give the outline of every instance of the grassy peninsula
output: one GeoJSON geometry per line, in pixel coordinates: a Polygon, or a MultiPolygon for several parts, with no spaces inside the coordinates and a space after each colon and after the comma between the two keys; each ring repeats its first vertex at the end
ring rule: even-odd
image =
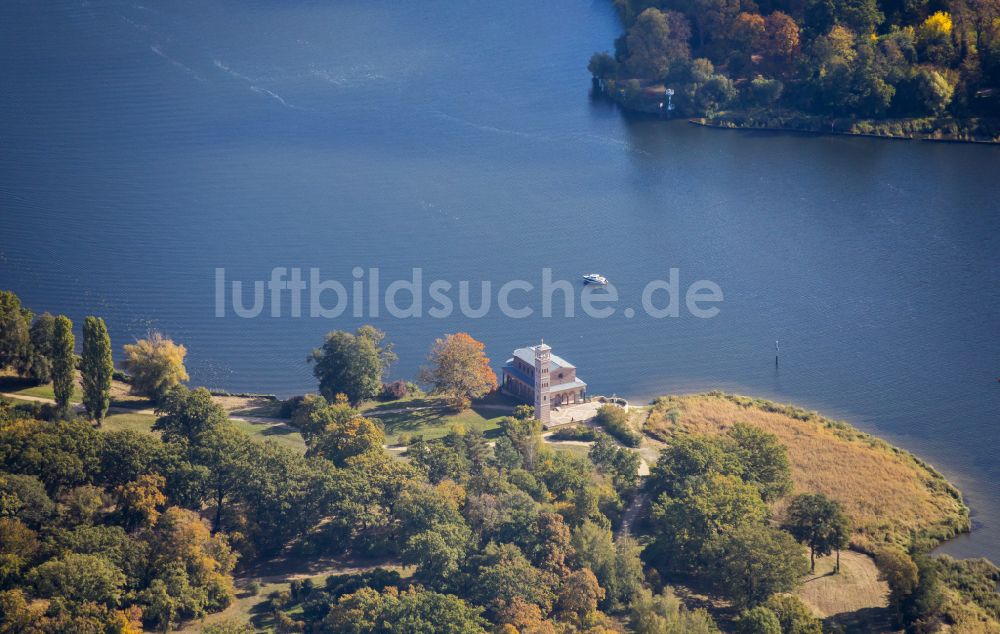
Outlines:
{"type": "Polygon", "coordinates": [[[748,0],[615,0],[626,31],[615,41],[613,52],[595,53],[588,66],[600,91],[627,109],[664,115],[689,117],[700,123],[725,128],[773,129],[933,140],[1000,142],[1000,5],[994,0],[971,2],[964,0],[901,2],[893,0],[748,0]]]}
{"type": "Polygon", "coordinates": [[[646,434],[668,443],[678,434],[724,434],[736,423],[746,423],[775,435],[788,450],[794,491],[822,493],[840,502],[854,522],[851,546],[869,554],[886,544],[906,548],[915,544],[927,550],[961,533],[970,530],[969,512],[958,490],[932,467],[911,454],[849,425],[797,407],[749,397],[714,392],[709,394],[661,397],[654,402],[645,423],[646,434]]]}
{"type": "Polygon", "coordinates": [[[95,316],[87,319],[79,361],[69,318],[33,314],[10,292],[0,294],[0,607],[0,633],[141,632],[400,634],[665,634],[875,632],[1000,633],[1000,570],[989,561],[932,556],[932,547],[969,528],[969,515],[958,491],[929,465],[871,435],[796,407],[721,393],[661,397],[648,406],[592,401],[567,406],[589,414],[555,431],[544,430],[533,409],[501,394],[484,345],[465,332],[434,340],[418,383],[384,379],[396,356],[386,334],[371,326],[328,333],[310,356],[318,392],[284,398],[187,387],[186,347],[158,333],[124,346],[123,373],[110,364],[110,335],[95,316]]]}

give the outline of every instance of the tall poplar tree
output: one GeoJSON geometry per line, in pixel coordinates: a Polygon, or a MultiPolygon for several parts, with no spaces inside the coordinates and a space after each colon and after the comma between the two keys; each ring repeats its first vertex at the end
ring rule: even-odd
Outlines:
{"type": "Polygon", "coordinates": [[[88,417],[100,426],[107,413],[110,403],[110,391],[114,369],[110,337],[103,319],[98,317],[88,316],[83,327],[83,352],[81,370],[83,389],[83,401],[88,417]]]}
{"type": "Polygon", "coordinates": [[[68,317],[61,315],[56,318],[54,339],[52,346],[52,369],[53,389],[57,407],[61,416],[68,416],[70,409],[70,402],[73,392],[75,380],[75,340],[72,330],[73,326],[71,321],[68,317]]]}

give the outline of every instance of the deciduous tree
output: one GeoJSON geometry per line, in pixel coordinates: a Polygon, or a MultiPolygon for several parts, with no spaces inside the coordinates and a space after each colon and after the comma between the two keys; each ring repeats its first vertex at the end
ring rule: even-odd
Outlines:
{"type": "Polygon", "coordinates": [[[333,331],[328,334],[322,347],[314,350],[308,360],[314,364],[313,371],[319,382],[320,393],[332,403],[338,394],[344,394],[355,407],[362,402],[376,397],[381,391],[383,377],[389,365],[396,359],[391,344],[384,343],[385,333],[367,324],[359,328],[353,334],[345,331],[333,331]]]}
{"type": "Polygon", "coordinates": [[[423,368],[421,374],[421,380],[433,386],[435,392],[446,395],[456,408],[464,408],[468,406],[470,399],[482,397],[497,387],[497,377],[489,365],[490,361],[484,353],[485,345],[465,333],[454,333],[437,340],[428,355],[428,365],[423,368]]]}
{"type": "Polygon", "coordinates": [[[68,416],[71,410],[71,399],[74,391],[76,371],[75,340],[72,330],[72,323],[67,316],[58,316],[55,321],[52,359],[53,371],[53,390],[57,408],[61,416],[68,416]]]}
{"type": "Polygon", "coordinates": [[[108,410],[110,403],[110,392],[114,367],[110,337],[102,318],[88,316],[83,327],[83,351],[81,365],[81,377],[83,388],[83,403],[88,416],[100,426],[108,410]]]}
{"type": "Polygon", "coordinates": [[[55,334],[55,317],[46,311],[36,318],[29,331],[30,345],[30,359],[27,370],[28,376],[39,383],[49,383],[52,379],[52,350],[55,334]]]}
{"type": "Polygon", "coordinates": [[[817,554],[824,556],[838,551],[836,571],[839,572],[839,551],[848,545],[850,534],[850,524],[839,503],[823,494],[817,494],[800,494],[793,499],[788,508],[785,528],[798,540],[810,547],[810,568],[815,573],[815,558],[817,554]]]}
{"type": "Polygon", "coordinates": [[[40,596],[61,598],[74,603],[92,602],[115,606],[120,599],[126,581],[124,574],[102,557],[95,555],[70,554],[47,561],[31,571],[28,576],[29,581],[40,596]]]}
{"type": "Polygon", "coordinates": [[[664,12],[654,8],[648,8],[642,12],[629,30],[626,40],[629,54],[626,64],[629,72],[632,76],[647,79],[660,79],[668,73],[673,63],[686,59],[690,56],[688,41],[690,37],[690,28],[686,19],[682,14],[668,11],[664,12]]]}
{"type": "Polygon", "coordinates": [[[791,592],[796,586],[800,577],[808,571],[808,563],[799,545],[788,533],[760,524],[748,524],[727,531],[715,537],[708,546],[711,560],[710,575],[721,589],[740,606],[751,607],[764,601],[776,592],[791,592]]]}
{"type": "Polygon", "coordinates": [[[0,291],[0,369],[12,366],[19,372],[23,372],[28,364],[30,357],[30,350],[29,325],[31,318],[31,312],[21,306],[20,299],[12,291],[0,291]]]}
{"type": "Polygon", "coordinates": [[[170,389],[190,379],[183,363],[188,350],[182,345],[177,344],[160,333],[154,331],[145,339],[138,340],[135,344],[124,345],[125,358],[122,364],[124,368],[131,376],[131,388],[133,393],[144,395],[156,401],[161,400],[170,389]]]}

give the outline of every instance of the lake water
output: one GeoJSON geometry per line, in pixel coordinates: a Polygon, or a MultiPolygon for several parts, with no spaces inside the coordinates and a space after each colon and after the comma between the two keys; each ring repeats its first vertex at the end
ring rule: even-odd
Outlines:
{"type": "Polygon", "coordinates": [[[413,377],[435,336],[465,329],[483,341],[498,366],[513,348],[544,340],[577,365],[592,393],[617,393],[641,400],[660,393],[718,388],[800,403],[882,435],[933,462],[966,492],[975,511],[976,532],[945,547],[950,553],[1000,556],[1000,148],[709,130],[678,121],[632,119],[589,94],[589,53],[609,48],[620,27],[609,2],[451,2],[255,0],[155,2],[6,0],[0,13],[0,288],[14,289],[31,308],[69,314],[77,323],[91,312],[105,316],[117,347],[156,328],[186,344],[194,383],[288,395],[315,387],[305,357],[326,331],[371,321],[388,332],[400,357],[392,376],[413,377]],[[566,280],[597,270],[616,283],[624,306],[636,306],[645,282],[679,268],[682,288],[699,278],[717,282],[726,297],[714,319],[633,317],[509,318],[336,319],[215,317],[214,270],[224,266],[230,280],[264,280],[274,266],[320,268],[324,276],[350,284],[352,267],[377,267],[386,282],[422,267],[425,279],[539,282],[543,266],[566,280]],[[774,364],[774,340],[781,340],[781,368],[774,364]]]}

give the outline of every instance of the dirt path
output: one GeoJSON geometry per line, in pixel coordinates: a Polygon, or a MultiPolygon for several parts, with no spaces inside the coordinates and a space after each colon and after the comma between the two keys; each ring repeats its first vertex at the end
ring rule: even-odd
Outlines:
{"type": "Polygon", "coordinates": [[[615,540],[631,535],[631,530],[635,522],[639,517],[647,502],[648,498],[645,492],[641,492],[636,495],[623,515],[621,523],[618,529],[615,533],[615,540]]]}

